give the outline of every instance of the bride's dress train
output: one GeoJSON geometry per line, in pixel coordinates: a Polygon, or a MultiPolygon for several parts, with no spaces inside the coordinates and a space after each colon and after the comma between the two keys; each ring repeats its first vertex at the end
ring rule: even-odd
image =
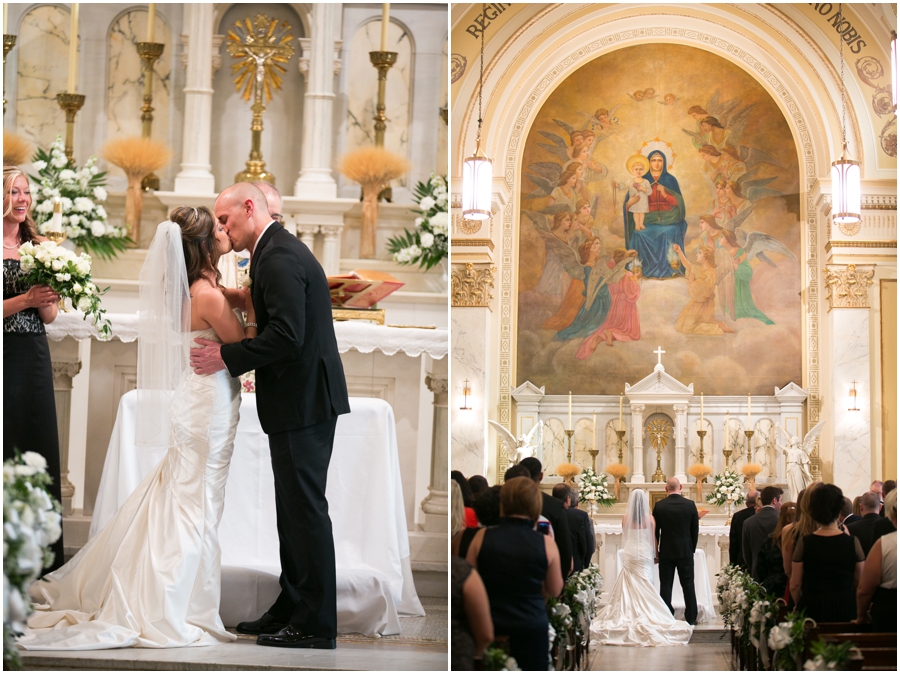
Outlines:
{"type": "MultiPolygon", "coordinates": [[[[29,630],[19,641],[28,650],[84,650],[135,646],[153,648],[200,646],[232,641],[237,637],[226,631],[219,616],[220,592],[220,549],[216,530],[222,515],[226,482],[238,422],[241,384],[224,370],[212,375],[197,375],[186,369],[171,404],[173,440],[162,462],[148,475],[104,529],[86,544],[71,561],[30,588],[37,610],[28,622],[29,630]]],[[[212,329],[191,332],[190,338],[218,339],[212,329]]]]}

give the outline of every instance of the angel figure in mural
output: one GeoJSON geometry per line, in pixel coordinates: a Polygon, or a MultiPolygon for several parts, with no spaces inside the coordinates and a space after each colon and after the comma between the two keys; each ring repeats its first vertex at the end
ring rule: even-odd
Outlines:
{"type": "Polygon", "coordinates": [[[537,423],[531,430],[517,438],[507,429],[496,421],[488,420],[490,425],[497,431],[501,444],[507,455],[511,464],[518,464],[524,458],[535,456],[537,448],[542,447],[544,422],[537,423]]]}
{"type": "Polygon", "coordinates": [[[694,147],[698,149],[706,145],[713,145],[719,150],[727,144],[737,147],[749,119],[750,111],[754,108],[753,104],[740,108],[742,100],[733,100],[719,103],[719,90],[716,91],[704,107],[697,105],[691,106],[688,110],[688,114],[698,122],[697,131],[682,130],[691,137],[694,147]]]}
{"type": "Polygon", "coordinates": [[[626,93],[633,101],[638,102],[642,102],[645,98],[645,90],[637,90],[633,93],[626,93]]]}
{"type": "Polygon", "coordinates": [[[673,248],[687,271],[687,278],[689,285],[690,300],[676,319],[676,330],[685,334],[717,336],[736,332],[724,323],[715,318],[716,263],[714,249],[701,244],[697,252],[695,265],[689,262],[678,244],[674,244],[673,248]]]}
{"type": "MultiPolygon", "coordinates": [[[[640,282],[642,270],[638,260],[634,260],[632,269],[623,268],[610,277],[607,283],[611,297],[611,306],[606,319],[600,327],[582,342],[575,356],[582,361],[592,355],[599,344],[604,341],[611,348],[614,341],[635,341],[640,339],[640,323],[637,302],[640,296],[640,282]]],[[[613,258],[607,264],[617,265],[627,258],[635,257],[636,251],[627,251],[623,248],[618,248],[614,251],[613,258]]]]}
{"type": "Polygon", "coordinates": [[[674,93],[669,93],[664,96],[664,101],[658,101],[659,104],[669,106],[674,105],[678,100],[674,93]]]}
{"type": "Polygon", "coordinates": [[[583,277],[583,272],[574,251],[569,244],[570,231],[572,227],[572,215],[566,211],[560,211],[554,214],[551,221],[545,213],[524,211],[524,215],[530,219],[545,245],[545,262],[541,277],[535,289],[538,292],[555,298],[561,301],[569,287],[571,279],[583,277]]]}
{"type": "MultiPolygon", "coordinates": [[[[542,324],[543,328],[558,331],[563,329],[570,325],[583,305],[585,285],[584,280],[584,263],[590,258],[586,253],[582,259],[581,247],[588,241],[592,241],[596,239],[599,243],[599,257],[605,256],[605,252],[602,242],[596,235],[596,231],[591,227],[592,221],[586,224],[576,215],[572,220],[569,235],[569,243],[572,250],[571,254],[563,252],[567,258],[566,270],[572,276],[566,293],[557,311],[542,324]]],[[[581,212],[588,210],[590,206],[586,200],[580,200],[577,204],[581,212]]],[[[541,217],[540,213],[526,213],[535,221],[541,217]]],[[[596,209],[597,197],[593,208],[596,209]]]]}
{"type": "Polygon", "coordinates": [[[650,168],[642,177],[651,184],[648,208],[643,220],[644,230],[637,229],[635,215],[629,209],[638,203],[640,196],[636,194],[625,198],[622,206],[625,234],[625,248],[636,251],[642,265],[644,278],[661,279],[684,275],[683,268],[674,252],[674,244],[683,247],[687,224],[685,220],[685,204],[678,181],[667,169],[669,159],[661,149],[653,149],[647,156],[650,168]]]}
{"type": "Polygon", "coordinates": [[[617,110],[621,107],[622,103],[620,103],[610,109],[603,108],[599,108],[592,114],[584,112],[578,112],[589,120],[586,127],[594,131],[597,135],[596,141],[599,141],[615,132],[615,126],[618,125],[618,118],[615,117],[617,110]]]}
{"type": "Polygon", "coordinates": [[[809,457],[817,440],[827,420],[822,420],[811,429],[802,440],[797,436],[790,436],[782,427],[777,426],[781,436],[786,440],[786,444],[775,443],[785,456],[787,465],[786,472],[788,487],[792,498],[796,499],[800,492],[812,483],[812,477],[809,471],[809,457]]]}

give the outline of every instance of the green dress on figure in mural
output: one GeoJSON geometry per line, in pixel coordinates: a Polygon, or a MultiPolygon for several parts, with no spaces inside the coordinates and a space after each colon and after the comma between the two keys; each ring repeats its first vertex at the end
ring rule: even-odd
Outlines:
{"type": "Polygon", "coordinates": [[[753,299],[750,286],[753,270],[749,262],[745,257],[743,248],[739,248],[734,254],[734,258],[740,262],[734,273],[734,302],[733,315],[734,319],[745,318],[752,318],[760,321],[767,325],[771,325],[775,323],[757,308],[753,299]]]}

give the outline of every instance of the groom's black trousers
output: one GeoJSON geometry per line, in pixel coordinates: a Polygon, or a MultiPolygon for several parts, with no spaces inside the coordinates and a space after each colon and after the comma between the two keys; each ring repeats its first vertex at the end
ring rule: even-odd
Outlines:
{"type": "Polygon", "coordinates": [[[276,621],[289,623],[309,635],[328,638],[337,637],[335,555],[332,527],[325,495],[327,473],[333,445],[337,417],[300,429],[268,435],[275,482],[276,509],[282,573],[280,577],[281,593],[268,612],[276,621]]]}
{"type": "Polygon", "coordinates": [[[660,595],[666,605],[674,616],[674,609],[671,603],[672,592],[675,571],[677,570],[685,601],[685,621],[692,625],[696,624],[698,613],[694,581],[694,560],[693,556],[684,558],[659,558],[660,595]]]}

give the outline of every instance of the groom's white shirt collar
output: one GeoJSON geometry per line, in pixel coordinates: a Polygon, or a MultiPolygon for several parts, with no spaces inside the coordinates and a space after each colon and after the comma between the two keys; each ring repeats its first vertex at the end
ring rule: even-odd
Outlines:
{"type": "Polygon", "coordinates": [[[277,221],[271,220],[264,228],[255,242],[253,248],[252,253],[255,253],[259,242],[269,227],[277,221]]]}

